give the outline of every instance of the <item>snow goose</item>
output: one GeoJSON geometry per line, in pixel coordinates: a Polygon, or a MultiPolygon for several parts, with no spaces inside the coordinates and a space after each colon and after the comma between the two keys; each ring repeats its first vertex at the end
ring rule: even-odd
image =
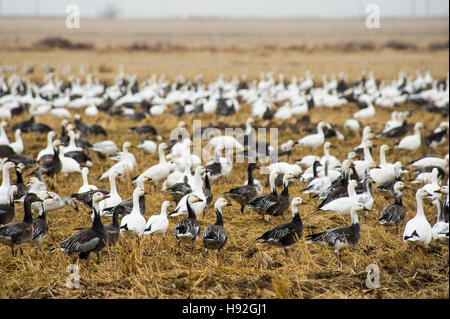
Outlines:
{"type": "Polygon", "coordinates": [[[403,182],[399,181],[394,184],[393,189],[394,194],[395,198],[395,202],[384,207],[381,211],[380,218],[378,219],[379,223],[386,227],[391,225],[395,225],[396,233],[398,233],[398,229],[400,225],[403,221],[406,215],[406,212],[402,202],[402,197],[405,186],[403,182]]]}
{"type": "Polygon", "coordinates": [[[53,137],[55,136],[55,132],[53,131],[49,131],[47,137],[47,147],[39,152],[37,157],[36,160],[39,161],[42,156],[47,155],[53,155],[53,137]]]}
{"type": "Polygon", "coordinates": [[[32,202],[43,202],[35,193],[31,193],[27,194],[24,200],[24,219],[20,222],[13,222],[0,227],[0,243],[11,247],[12,256],[15,257],[19,249],[23,255],[23,252],[21,246],[24,243],[30,242],[33,237],[33,228],[32,224],[33,222],[31,206],[32,202]]]}
{"type": "Polygon", "coordinates": [[[351,207],[351,213],[350,211],[351,220],[351,224],[350,226],[334,228],[320,233],[308,235],[306,238],[308,244],[314,243],[315,244],[319,244],[328,248],[333,249],[338,257],[339,261],[341,261],[340,254],[341,249],[351,246],[355,246],[359,242],[361,233],[359,220],[358,213],[364,211],[369,210],[362,205],[362,204],[354,202],[351,207]]]}
{"type": "MultiPolygon", "coordinates": [[[[117,205],[106,208],[103,209],[103,213],[108,216],[113,215],[116,210],[120,210],[121,214],[124,215],[131,213],[131,212],[133,208],[133,198],[129,198],[129,199],[124,200],[118,204],[117,205]]],[[[144,194],[139,197],[139,208],[142,214],[145,214],[146,210],[146,205],[145,198],[144,194]]],[[[145,189],[144,184],[144,183],[148,181],[149,180],[148,176],[143,178],[136,181],[136,187],[145,189]]]]}
{"type": "Polygon", "coordinates": [[[448,134],[449,124],[449,122],[442,122],[438,128],[436,129],[431,133],[425,137],[424,138],[424,142],[428,147],[435,148],[445,142],[446,138],[448,134]]]}
{"type": "Polygon", "coordinates": [[[75,151],[80,151],[84,150],[82,148],[77,146],[75,141],[76,139],[76,135],[74,131],[73,130],[69,130],[68,137],[69,135],[69,142],[68,146],[64,147],[62,145],[62,152],[63,154],[68,152],[75,151]]]}
{"type": "Polygon", "coordinates": [[[373,104],[372,101],[368,101],[368,107],[360,110],[353,114],[353,118],[356,119],[364,120],[369,119],[374,117],[376,112],[373,104]]]}
{"type": "Polygon", "coordinates": [[[120,150],[117,146],[114,141],[110,140],[103,140],[105,141],[98,142],[93,144],[92,149],[94,151],[98,154],[103,158],[114,155],[120,151],[120,150]]]}
{"type": "MultiPolygon", "coordinates": [[[[100,254],[105,248],[107,246],[108,234],[101,220],[99,209],[99,202],[105,200],[109,196],[100,192],[96,192],[92,197],[92,203],[94,218],[91,227],[80,230],[80,231],[59,243],[60,250],[70,256],[73,263],[77,259],[85,259],[86,267],[92,255],[93,254],[97,254],[98,262],[100,262],[100,254]]],[[[54,252],[59,249],[55,248],[49,251],[54,252]]]]}
{"type": "Polygon", "coordinates": [[[362,137],[362,141],[360,145],[353,150],[356,154],[360,156],[363,161],[364,159],[363,149],[366,142],[366,141],[370,140],[375,137],[374,136],[372,130],[370,126],[365,126],[363,130],[362,137]]]}
{"type": "Polygon", "coordinates": [[[211,182],[220,178],[229,176],[232,170],[233,165],[233,155],[231,150],[226,150],[226,157],[221,157],[222,148],[219,147],[215,149],[215,156],[213,160],[204,167],[210,172],[210,176],[211,182]]]}
{"type": "Polygon", "coordinates": [[[371,171],[369,170],[378,166],[376,164],[372,157],[370,150],[373,144],[370,140],[367,140],[364,145],[363,149],[364,159],[362,160],[357,160],[353,161],[354,167],[357,174],[360,177],[365,175],[366,171],[371,171]]]}
{"type": "Polygon", "coordinates": [[[219,258],[221,251],[225,245],[227,240],[227,232],[224,226],[223,215],[222,209],[226,206],[230,206],[232,205],[225,200],[226,199],[220,198],[215,201],[214,207],[216,215],[216,220],[215,224],[207,226],[204,230],[202,240],[203,245],[205,249],[205,257],[206,259],[209,250],[218,250],[217,254],[217,258],[219,258]]]}
{"type": "Polygon", "coordinates": [[[61,163],[61,168],[60,172],[67,176],[72,173],[81,173],[81,167],[79,163],[75,160],[73,158],[64,156],[61,149],[60,149],[58,153],[59,159],[61,163]]]}
{"type": "Polygon", "coordinates": [[[231,136],[225,135],[221,136],[216,136],[209,140],[208,144],[215,148],[219,147],[226,150],[231,150],[236,149],[236,153],[244,150],[244,146],[235,138],[231,136]]]}
{"type": "Polygon", "coordinates": [[[298,207],[302,204],[304,204],[300,197],[295,197],[291,203],[292,219],[290,222],[281,224],[266,232],[264,234],[257,238],[257,240],[262,240],[256,244],[258,245],[264,243],[279,247],[283,247],[285,252],[286,256],[288,256],[288,251],[290,247],[298,241],[302,237],[303,233],[303,224],[299,212],[298,207]]]}
{"type": "Polygon", "coordinates": [[[5,121],[2,121],[0,124],[0,145],[9,145],[10,143],[7,135],[6,132],[5,127],[9,124],[5,121]]]}
{"type": "Polygon", "coordinates": [[[22,154],[24,147],[23,141],[21,137],[21,130],[19,129],[18,128],[15,132],[15,138],[16,138],[15,142],[9,144],[10,147],[18,154],[22,154]]]}
{"type": "Polygon", "coordinates": [[[250,209],[254,210],[262,216],[269,215],[269,222],[272,215],[273,215],[279,210],[280,200],[276,190],[275,181],[278,171],[275,171],[270,173],[269,177],[269,181],[271,193],[268,195],[257,197],[248,203],[250,209]]]}
{"type": "Polygon", "coordinates": [[[10,170],[14,168],[15,168],[15,164],[11,162],[7,162],[3,164],[2,171],[2,183],[0,187],[0,204],[5,204],[9,203],[11,194],[12,194],[11,187],[17,188],[16,186],[12,186],[10,182],[10,170]]]}
{"type": "Polygon", "coordinates": [[[394,164],[387,163],[386,158],[386,151],[390,149],[388,145],[384,144],[380,148],[380,162],[379,167],[373,168],[369,171],[369,174],[372,179],[377,187],[391,182],[395,180],[399,175],[398,173],[402,163],[394,164]]]}
{"type": "Polygon", "coordinates": [[[436,191],[439,191],[440,187],[439,183],[440,183],[441,178],[439,175],[439,171],[437,167],[435,168],[433,168],[431,175],[430,181],[421,188],[425,189],[430,195],[434,196],[436,191]]]}
{"type": "Polygon", "coordinates": [[[258,166],[254,163],[250,163],[247,168],[248,178],[246,185],[236,187],[231,189],[224,194],[232,199],[241,205],[240,211],[242,215],[244,212],[245,206],[257,196],[257,191],[255,185],[254,186],[253,172],[258,166]]]}
{"type": "Polygon", "coordinates": [[[138,146],[138,148],[142,149],[145,153],[152,154],[156,153],[157,147],[156,143],[150,140],[143,140],[138,146]]]}
{"type": "Polygon", "coordinates": [[[322,206],[317,208],[316,211],[335,212],[341,215],[349,215],[351,211],[352,207],[355,202],[358,202],[358,198],[355,189],[357,185],[357,181],[351,179],[348,183],[347,190],[348,196],[338,198],[322,206]]]}
{"type": "Polygon", "coordinates": [[[159,163],[154,165],[150,167],[140,174],[138,178],[141,178],[145,176],[151,178],[151,182],[156,186],[158,183],[164,179],[175,169],[176,165],[175,163],[167,162],[164,154],[164,150],[168,148],[166,143],[160,143],[158,147],[159,163]]]}
{"type": "Polygon", "coordinates": [[[414,128],[415,134],[404,137],[399,143],[395,144],[395,147],[398,148],[410,151],[414,151],[418,149],[421,145],[421,128],[423,128],[423,123],[419,122],[415,124],[414,128]]]}
{"type": "MultiPolygon", "coordinates": [[[[196,216],[198,216],[203,212],[206,207],[206,199],[205,195],[203,191],[203,182],[202,175],[207,172],[206,168],[202,166],[198,166],[195,171],[194,175],[189,183],[192,189],[192,193],[202,200],[198,201],[191,205],[191,209],[195,212],[196,216]]],[[[186,215],[188,212],[187,201],[189,197],[190,193],[181,198],[176,207],[175,210],[168,214],[173,217],[173,216],[186,215]]]]}
{"type": "Polygon", "coordinates": [[[135,169],[136,165],[136,160],[133,154],[127,149],[133,147],[129,141],[125,141],[123,145],[123,151],[117,154],[110,159],[118,162],[113,165],[107,171],[100,176],[99,179],[100,180],[107,178],[112,171],[117,171],[120,177],[122,178],[130,174],[135,169]]]}
{"type": "Polygon", "coordinates": [[[295,141],[294,146],[308,147],[313,149],[316,148],[320,147],[324,142],[325,137],[323,128],[326,126],[327,127],[331,128],[331,126],[327,123],[323,121],[322,121],[318,123],[317,128],[317,134],[314,134],[306,136],[300,139],[296,142],[295,141]]]}
{"type": "Polygon", "coordinates": [[[346,133],[349,134],[356,136],[360,136],[360,125],[358,121],[354,119],[350,119],[346,120],[343,126],[346,133]]]}
{"type": "Polygon", "coordinates": [[[437,157],[431,156],[423,157],[409,163],[408,164],[417,169],[425,169],[429,167],[439,167],[445,171],[448,171],[449,165],[449,154],[446,154],[444,158],[444,159],[437,157]]]}
{"type": "Polygon", "coordinates": [[[82,181],[83,182],[82,186],[78,189],[78,193],[83,193],[92,190],[96,190],[98,189],[97,186],[89,184],[88,177],[89,173],[89,169],[87,167],[83,167],[81,171],[82,181]]]}
{"type": "Polygon", "coordinates": [[[417,245],[421,245],[426,248],[430,242],[432,237],[431,226],[427,220],[424,211],[423,204],[423,200],[429,196],[429,193],[424,189],[422,188],[416,191],[416,202],[417,208],[415,217],[411,219],[406,223],[402,237],[404,243],[417,245]]]}
{"type": "Polygon", "coordinates": [[[144,232],[146,228],[146,221],[140,210],[139,199],[142,196],[144,196],[145,192],[143,188],[137,186],[133,192],[133,207],[131,213],[123,217],[121,221],[120,229],[120,233],[124,235],[127,238],[131,238],[141,236],[144,232]]]}
{"type": "Polygon", "coordinates": [[[171,206],[170,201],[164,201],[161,206],[161,210],[159,215],[154,215],[149,217],[146,224],[146,228],[144,232],[144,234],[148,234],[149,235],[153,233],[165,235],[168,228],[169,222],[168,218],[167,217],[167,209],[171,206]]]}
{"type": "Polygon", "coordinates": [[[331,156],[330,153],[330,148],[337,148],[328,141],[324,143],[324,155],[321,159],[320,161],[323,166],[325,166],[325,162],[328,162],[328,168],[331,169],[335,168],[336,167],[340,167],[341,163],[335,156],[331,156]]]}
{"type": "Polygon", "coordinates": [[[196,203],[202,202],[203,200],[194,194],[192,193],[187,195],[186,205],[188,213],[188,217],[180,220],[177,224],[175,228],[174,234],[177,241],[178,248],[180,245],[181,241],[191,242],[191,251],[193,251],[195,247],[195,243],[200,233],[200,226],[196,218],[196,215],[192,207],[196,203]]]}
{"type": "MultiPolygon", "coordinates": [[[[328,189],[331,185],[332,181],[328,175],[328,162],[325,162],[325,175],[321,177],[317,176],[317,172],[315,172],[316,177],[308,181],[304,193],[307,194],[319,194],[324,191],[328,189]]],[[[323,165],[319,163],[321,162],[316,161],[315,165],[323,165]]],[[[314,169],[314,164],[313,167],[314,169]]]]}
{"type": "Polygon", "coordinates": [[[448,217],[446,221],[445,218],[443,210],[444,206],[444,205],[442,201],[438,196],[434,197],[432,202],[436,206],[437,210],[437,217],[436,222],[433,226],[431,230],[432,238],[432,240],[436,240],[440,243],[448,245],[449,243],[449,222],[448,217]]]}
{"type": "Polygon", "coordinates": [[[116,181],[116,177],[118,176],[118,172],[116,171],[112,171],[109,175],[108,177],[110,186],[110,190],[109,195],[106,199],[99,202],[99,213],[102,215],[108,213],[107,209],[104,211],[105,208],[109,208],[110,207],[115,206],[122,202],[122,200],[117,190],[116,181]]]}

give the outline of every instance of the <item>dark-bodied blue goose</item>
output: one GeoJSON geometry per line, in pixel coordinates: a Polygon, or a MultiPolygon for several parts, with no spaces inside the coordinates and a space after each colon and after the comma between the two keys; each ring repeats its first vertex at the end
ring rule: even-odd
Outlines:
{"type": "Polygon", "coordinates": [[[341,249],[351,246],[355,246],[359,242],[360,238],[360,225],[358,216],[358,212],[367,211],[369,210],[360,203],[354,203],[351,209],[351,224],[350,226],[334,228],[323,232],[309,235],[306,237],[308,245],[312,243],[321,245],[334,250],[340,262],[341,261],[340,254],[341,249]]]}
{"type": "Polygon", "coordinates": [[[0,227],[0,243],[7,245],[11,247],[12,256],[16,256],[19,249],[23,255],[23,252],[21,246],[24,243],[31,242],[33,235],[33,227],[32,222],[33,222],[31,206],[32,202],[43,202],[37,195],[33,193],[26,194],[24,201],[24,216],[23,221],[19,222],[13,222],[0,227]]]}
{"type": "Polygon", "coordinates": [[[196,218],[196,215],[192,208],[193,203],[204,201],[197,196],[193,193],[188,195],[186,203],[187,206],[188,216],[187,218],[184,218],[179,221],[175,228],[174,235],[177,240],[177,244],[180,248],[180,241],[187,242],[191,242],[192,247],[190,251],[193,251],[195,247],[195,243],[200,233],[200,226],[196,218]]]}
{"type": "Polygon", "coordinates": [[[15,213],[14,194],[17,190],[16,188],[10,188],[9,191],[9,202],[5,204],[0,204],[0,225],[4,225],[10,223],[14,218],[15,217],[15,213]]]}
{"type": "Polygon", "coordinates": [[[300,197],[295,197],[291,203],[292,217],[292,221],[285,223],[281,224],[270,230],[266,232],[256,240],[262,240],[257,244],[267,243],[279,247],[283,247],[285,251],[286,256],[288,256],[288,251],[291,245],[295,243],[302,237],[303,233],[303,224],[297,207],[304,203],[300,197]]]}
{"type": "Polygon", "coordinates": [[[270,174],[269,178],[269,182],[271,190],[271,193],[268,195],[264,195],[256,198],[248,203],[250,209],[254,210],[264,217],[267,214],[269,217],[269,222],[271,217],[278,211],[280,204],[280,200],[276,188],[275,183],[275,179],[278,173],[279,172],[275,171],[270,174]]]}
{"type": "Polygon", "coordinates": [[[296,180],[296,178],[294,174],[290,172],[288,172],[284,174],[283,179],[283,185],[281,193],[278,195],[279,199],[279,208],[277,212],[274,212],[273,216],[280,216],[284,219],[284,212],[288,209],[290,204],[289,187],[289,183],[296,180]]]}
{"type": "Polygon", "coordinates": [[[226,199],[220,198],[216,200],[214,205],[216,216],[216,220],[215,224],[207,226],[204,231],[202,241],[205,248],[205,259],[207,256],[208,250],[218,250],[217,255],[217,259],[219,258],[221,251],[226,243],[227,239],[227,232],[224,226],[222,209],[226,206],[230,206],[232,205],[225,200],[226,199]]]}
{"type": "Polygon", "coordinates": [[[233,188],[224,194],[232,199],[241,205],[240,211],[242,215],[246,205],[254,199],[257,195],[257,191],[254,184],[253,172],[258,166],[254,163],[249,163],[247,170],[248,176],[248,180],[246,185],[240,186],[233,188]]]}
{"type": "MultiPolygon", "coordinates": [[[[87,265],[92,254],[97,254],[98,260],[100,263],[100,252],[107,246],[108,234],[101,220],[99,209],[99,202],[105,199],[109,196],[97,191],[92,198],[93,204],[92,202],[94,217],[91,228],[82,229],[77,233],[60,242],[60,250],[71,256],[73,263],[77,258],[86,260],[86,265],[87,265]]],[[[50,252],[56,251],[58,249],[52,249],[50,252]]]]}
{"type": "Polygon", "coordinates": [[[41,201],[40,205],[40,209],[39,214],[37,218],[33,220],[32,225],[33,223],[33,234],[32,243],[34,243],[36,249],[40,247],[40,245],[48,233],[48,226],[46,218],[46,214],[45,207],[41,201]]]}
{"type": "Polygon", "coordinates": [[[387,206],[382,209],[379,220],[380,224],[387,226],[390,225],[395,225],[396,230],[396,234],[398,234],[398,227],[403,221],[406,215],[405,207],[403,207],[402,200],[403,191],[405,188],[404,182],[399,181],[394,184],[393,189],[395,199],[394,203],[387,206]]]}

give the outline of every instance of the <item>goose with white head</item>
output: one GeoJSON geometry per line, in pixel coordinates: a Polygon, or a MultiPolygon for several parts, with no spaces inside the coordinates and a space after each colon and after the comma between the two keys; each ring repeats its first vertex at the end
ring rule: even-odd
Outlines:
{"type": "Polygon", "coordinates": [[[257,244],[267,243],[271,245],[284,248],[287,257],[289,248],[299,240],[300,240],[303,234],[303,224],[299,212],[298,207],[304,203],[300,197],[295,197],[291,203],[292,219],[290,222],[281,224],[270,230],[266,232],[256,240],[262,240],[257,244]]]}
{"type": "Polygon", "coordinates": [[[109,195],[104,194],[100,192],[96,192],[92,197],[92,202],[94,218],[91,227],[80,230],[80,231],[64,240],[59,245],[60,248],[55,248],[49,251],[54,252],[59,249],[71,257],[73,263],[77,259],[84,259],[86,267],[93,254],[97,254],[98,262],[100,262],[100,253],[106,248],[108,239],[108,234],[103,223],[102,224],[99,208],[99,203],[103,200],[107,199],[109,195]]]}
{"type": "Polygon", "coordinates": [[[227,232],[224,226],[223,215],[223,207],[230,206],[232,205],[223,198],[220,198],[215,201],[214,207],[216,215],[216,220],[215,224],[206,227],[203,233],[202,242],[205,249],[205,257],[206,259],[209,250],[217,250],[217,259],[218,259],[222,250],[226,243],[228,237],[227,232]]]}

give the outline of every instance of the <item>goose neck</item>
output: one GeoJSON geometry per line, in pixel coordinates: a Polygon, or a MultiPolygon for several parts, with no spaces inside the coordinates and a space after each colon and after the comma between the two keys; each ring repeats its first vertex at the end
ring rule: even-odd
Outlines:
{"type": "Polygon", "coordinates": [[[32,211],[31,209],[32,199],[30,196],[26,196],[24,202],[24,217],[23,222],[30,223],[32,223],[32,211]]]}
{"type": "Polygon", "coordinates": [[[136,192],[134,195],[133,193],[133,205],[132,212],[130,213],[135,214],[140,214],[139,196],[139,194],[138,196],[136,192]]]}
{"type": "Polygon", "coordinates": [[[416,216],[418,216],[425,217],[424,213],[423,202],[423,198],[418,194],[417,193],[416,198],[417,209],[416,216]]]}
{"type": "Polygon", "coordinates": [[[4,166],[2,172],[3,170],[2,185],[0,186],[9,186],[10,184],[10,177],[9,170],[8,168],[4,166]]]}
{"type": "Polygon", "coordinates": [[[215,225],[222,225],[224,224],[223,219],[222,209],[221,207],[217,207],[216,209],[215,207],[216,219],[215,225]]]}

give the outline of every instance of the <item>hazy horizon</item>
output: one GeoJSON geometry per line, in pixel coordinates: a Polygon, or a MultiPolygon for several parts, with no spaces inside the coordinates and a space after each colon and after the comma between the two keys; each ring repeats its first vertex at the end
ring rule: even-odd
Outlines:
{"type": "Polygon", "coordinates": [[[189,18],[206,19],[291,19],[308,18],[331,19],[362,18],[366,15],[365,9],[367,5],[373,3],[379,5],[381,18],[444,18],[449,16],[449,2],[445,0],[353,0],[320,0],[313,2],[306,1],[272,0],[249,1],[235,0],[222,1],[200,0],[154,0],[146,2],[134,0],[22,0],[8,1],[0,0],[0,17],[60,17],[66,15],[65,9],[68,4],[77,4],[80,9],[80,16],[86,18],[114,17],[120,19],[185,19],[189,18]]]}

